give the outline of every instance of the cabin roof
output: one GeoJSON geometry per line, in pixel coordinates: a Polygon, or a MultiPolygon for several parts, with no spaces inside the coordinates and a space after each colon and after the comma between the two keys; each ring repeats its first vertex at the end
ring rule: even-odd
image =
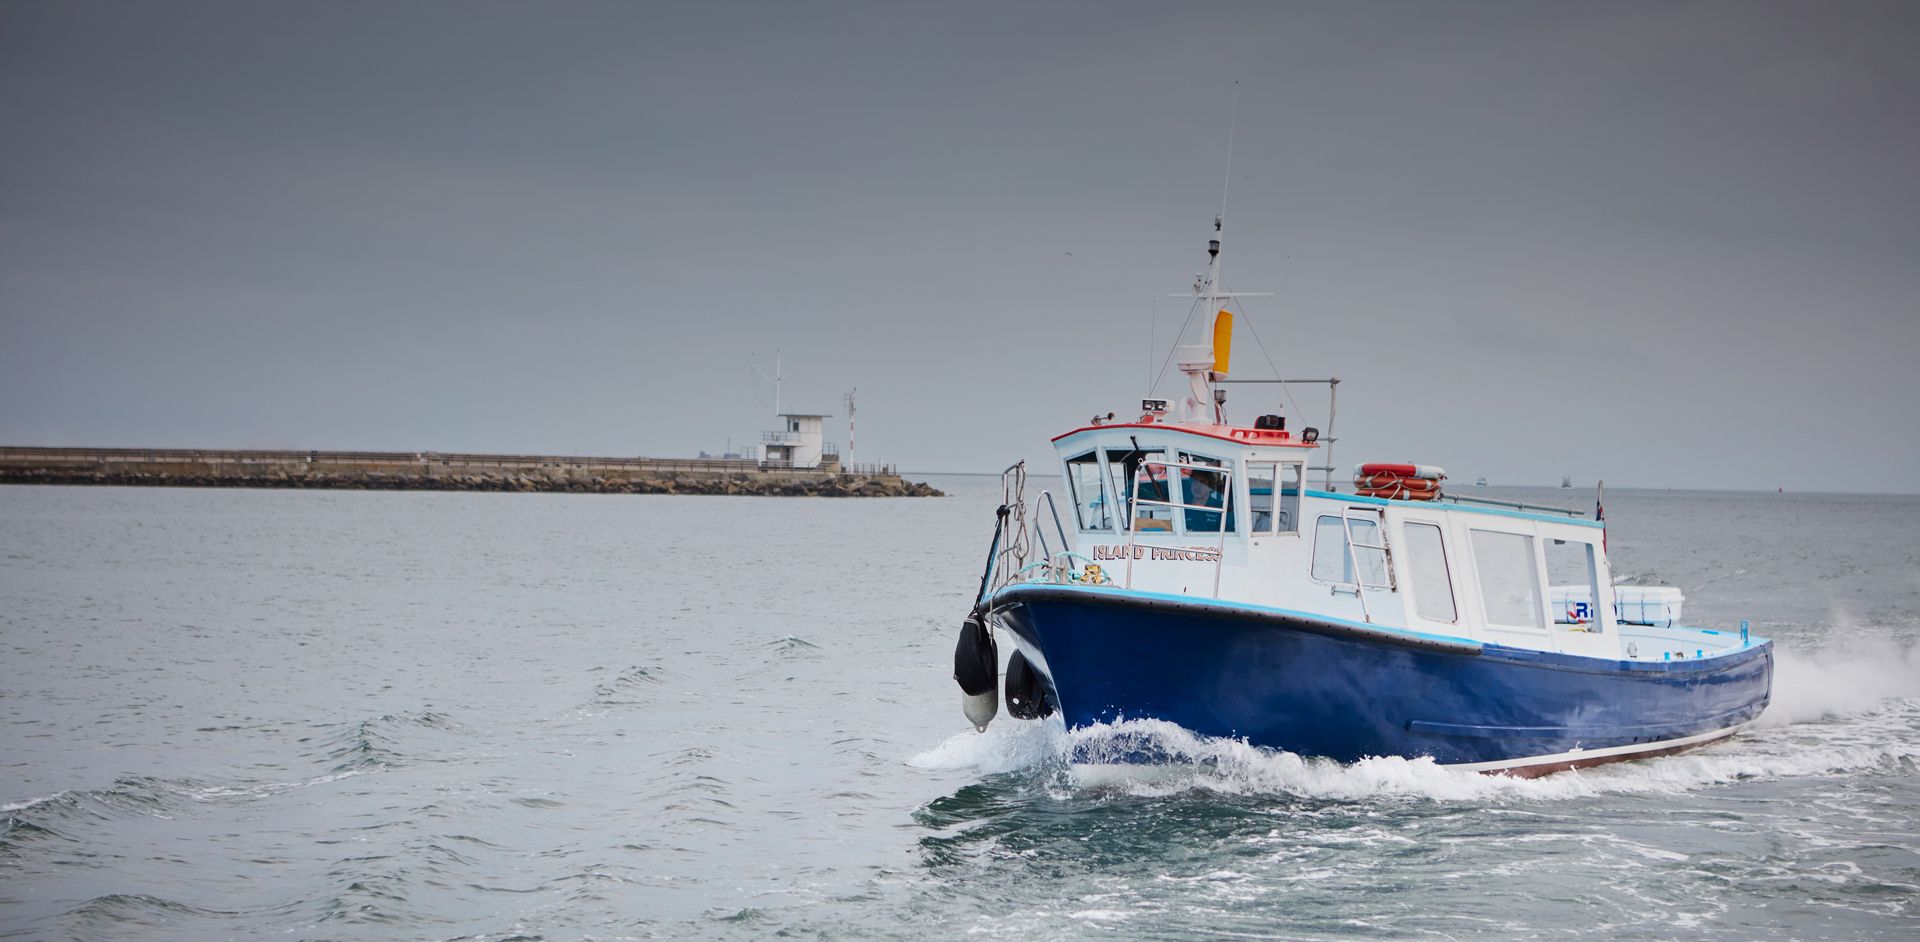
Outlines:
{"type": "Polygon", "coordinates": [[[1338,493],[1306,488],[1304,493],[1309,496],[1357,504],[1425,510],[1430,509],[1451,512],[1463,512],[1524,519],[1543,522],[1604,529],[1604,522],[1577,517],[1538,513],[1505,508],[1473,504],[1466,497],[1458,501],[1445,498],[1433,501],[1410,501],[1371,497],[1348,493],[1338,493]]]}
{"type": "Polygon", "coordinates": [[[1302,441],[1286,431],[1259,429],[1221,424],[1191,425],[1160,422],[1134,422],[1130,423],[1111,423],[1081,427],[1055,437],[1050,441],[1057,443],[1081,433],[1128,429],[1145,430],[1155,432],[1175,432],[1219,440],[1247,446],[1282,447],[1313,449],[1318,445],[1302,441]]]}

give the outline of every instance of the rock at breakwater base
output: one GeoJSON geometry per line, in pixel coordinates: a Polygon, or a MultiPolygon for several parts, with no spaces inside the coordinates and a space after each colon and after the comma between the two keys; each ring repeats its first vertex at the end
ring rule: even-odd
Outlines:
{"type": "Polygon", "coordinates": [[[0,484],[277,488],[639,494],[689,494],[828,497],[919,497],[944,496],[943,492],[924,483],[907,481],[896,476],[826,475],[811,477],[765,475],[637,476],[620,478],[533,473],[483,474],[417,474],[264,468],[252,473],[222,473],[113,469],[0,467],[0,484]]]}

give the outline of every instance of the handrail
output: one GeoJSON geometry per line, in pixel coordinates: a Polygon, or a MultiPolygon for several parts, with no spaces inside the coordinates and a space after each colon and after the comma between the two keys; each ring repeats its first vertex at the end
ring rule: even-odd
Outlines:
{"type": "Polygon", "coordinates": [[[1056,557],[1042,525],[1043,518],[1039,516],[1043,502],[1051,518],[1061,545],[1061,553],[1070,554],[1072,544],[1064,529],[1053,494],[1047,490],[1042,490],[1035,501],[1035,519],[1034,523],[1035,537],[1039,543],[1044,558],[1050,562],[1056,557]]]}
{"type": "Polygon", "coordinates": [[[1460,503],[1469,503],[1499,506],[1525,510],[1533,510],[1566,515],[1572,517],[1585,517],[1585,512],[1566,508],[1479,497],[1460,496],[1452,494],[1443,494],[1440,499],[1460,503]]]}
{"type": "Polygon", "coordinates": [[[1215,381],[1220,384],[1280,384],[1284,388],[1286,384],[1325,385],[1329,388],[1329,407],[1325,429],[1320,432],[1318,440],[1324,448],[1325,464],[1307,468],[1311,470],[1325,472],[1323,489],[1330,493],[1335,492],[1334,475],[1333,446],[1338,440],[1335,428],[1337,413],[1337,390],[1341,380],[1335,376],[1324,379],[1295,379],[1283,378],[1261,379],[1222,379],[1215,381]]]}
{"type": "Polygon", "coordinates": [[[1021,460],[1008,467],[1001,475],[1002,493],[1000,512],[1008,518],[1004,528],[1005,540],[994,563],[994,581],[996,588],[1009,582],[1013,576],[1025,567],[1028,551],[1029,535],[1024,504],[1025,461],[1021,460]]]}
{"type": "Polygon", "coordinates": [[[1390,591],[1395,590],[1391,556],[1387,541],[1385,515],[1375,510],[1350,507],[1343,508],[1341,516],[1349,566],[1353,575],[1355,594],[1360,602],[1364,621],[1371,624],[1370,610],[1364,592],[1369,588],[1384,588],[1390,591]],[[1387,583],[1380,585],[1367,584],[1357,559],[1357,548],[1364,548],[1381,552],[1387,583]],[[1374,514],[1374,518],[1368,521],[1374,525],[1380,541],[1379,545],[1367,544],[1357,544],[1353,539],[1351,515],[1356,512],[1374,514]]]}

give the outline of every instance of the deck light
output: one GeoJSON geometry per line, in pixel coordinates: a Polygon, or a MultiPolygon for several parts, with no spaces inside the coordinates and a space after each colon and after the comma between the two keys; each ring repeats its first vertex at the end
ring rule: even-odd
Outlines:
{"type": "Polygon", "coordinates": [[[1314,427],[1307,427],[1302,430],[1301,437],[1302,441],[1309,444],[1317,442],[1319,437],[1319,430],[1314,427]]]}

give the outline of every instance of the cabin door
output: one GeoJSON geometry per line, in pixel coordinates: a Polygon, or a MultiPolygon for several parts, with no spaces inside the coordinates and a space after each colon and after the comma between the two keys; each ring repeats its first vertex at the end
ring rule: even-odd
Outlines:
{"type": "Polygon", "coordinates": [[[1394,594],[1395,579],[1380,508],[1349,506],[1333,512],[1323,513],[1316,518],[1314,546],[1310,572],[1313,580],[1328,585],[1335,599],[1330,609],[1333,614],[1370,623],[1381,621],[1393,622],[1397,604],[1394,594]],[[1352,608],[1345,611],[1338,600],[1342,595],[1352,599],[1352,608]]]}

